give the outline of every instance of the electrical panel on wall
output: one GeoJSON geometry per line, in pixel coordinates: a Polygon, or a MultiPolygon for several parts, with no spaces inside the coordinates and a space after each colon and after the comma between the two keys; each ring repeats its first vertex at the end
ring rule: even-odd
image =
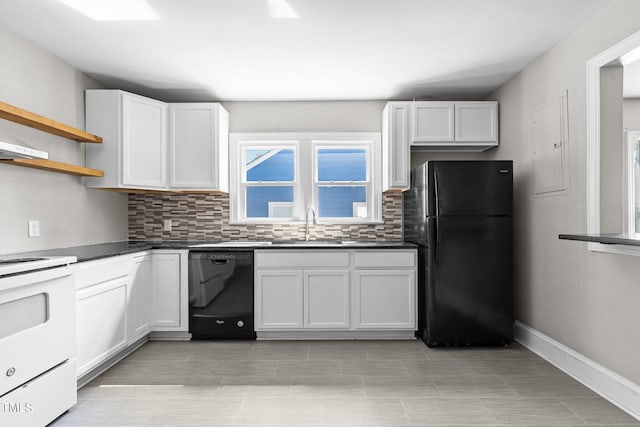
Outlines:
{"type": "Polygon", "coordinates": [[[533,154],[534,186],[534,196],[543,196],[560,194],[566,192],[569,187],[568,135],[567,92],[553,98],[540,105],[535,109],[532,130],[533,154]]]}

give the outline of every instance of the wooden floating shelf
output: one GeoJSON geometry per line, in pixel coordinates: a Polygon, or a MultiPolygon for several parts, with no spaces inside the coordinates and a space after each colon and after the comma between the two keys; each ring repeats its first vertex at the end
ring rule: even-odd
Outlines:
{"type": "Polygon", "coordinates": [[[0,118],[1,118],[27,126],[43,131],[80,142],[93,143],[102,143],[103,139],[100,137],[76,128],[53,120],[8,104],[0,102],[0,118]]]}
{"type": "Polygon", "coordinates": [[[104,177],[104,172],[100,170],[87,168],[79,166],[49,160],[35,159],[13,159],[9,160],[0,160],[0,163],[11,164],[19,166],[44,170],[68,174],[77,176],[104,177]]]}

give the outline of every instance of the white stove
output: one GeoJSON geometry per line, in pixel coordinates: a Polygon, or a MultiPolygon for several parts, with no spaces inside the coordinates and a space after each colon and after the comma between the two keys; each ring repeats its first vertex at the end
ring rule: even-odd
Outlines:
{"type": "Polygon", "coordinates": [[[16,256],[7,255],[3,256],[0,256],[0,276],[11,275],[16,274],[54,267],[62,266],[78,262],[76,256],[48,256],[44,257],[30,256],[16,256]]]}
{"type": "Polygon", "coordinates": [[[75,404],[77,399],[75,284],[74,268],[70,264],[77,262],[77,257],[71,256],[31,257],[26,255],[0,257],[0,425],[27,427],[47,425],[75,404]]]}

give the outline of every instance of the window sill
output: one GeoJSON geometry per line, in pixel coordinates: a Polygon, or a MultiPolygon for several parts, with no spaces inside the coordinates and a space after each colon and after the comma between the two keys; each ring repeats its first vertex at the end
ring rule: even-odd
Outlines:
{"type": "Polygon", "coordinates": [[[586,234],[582,235],[566,234],[560,234],[558,239],[568,240],[589,242],[588,249],[592,251],[629,255],[640,256],[640,239],[631,236],[630,234],[621,233],[619,234],[586,234]]]}

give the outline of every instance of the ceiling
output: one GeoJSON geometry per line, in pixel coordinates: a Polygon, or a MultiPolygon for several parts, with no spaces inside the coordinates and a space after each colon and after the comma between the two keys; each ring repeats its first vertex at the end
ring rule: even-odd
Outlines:
{"type": "Polygon", "coordinates": [[[267,0],[147,0],[160,19],[147,21],[95,21],[56,0],[0,0],[0,23],[26,37],[111,88],[120,88],[167,101],[254,100],[463,99],[482,98],[501,85],[611,2],[603,0],[287,0],[299,19],[275,19],[270,16],[267,0]]]}

